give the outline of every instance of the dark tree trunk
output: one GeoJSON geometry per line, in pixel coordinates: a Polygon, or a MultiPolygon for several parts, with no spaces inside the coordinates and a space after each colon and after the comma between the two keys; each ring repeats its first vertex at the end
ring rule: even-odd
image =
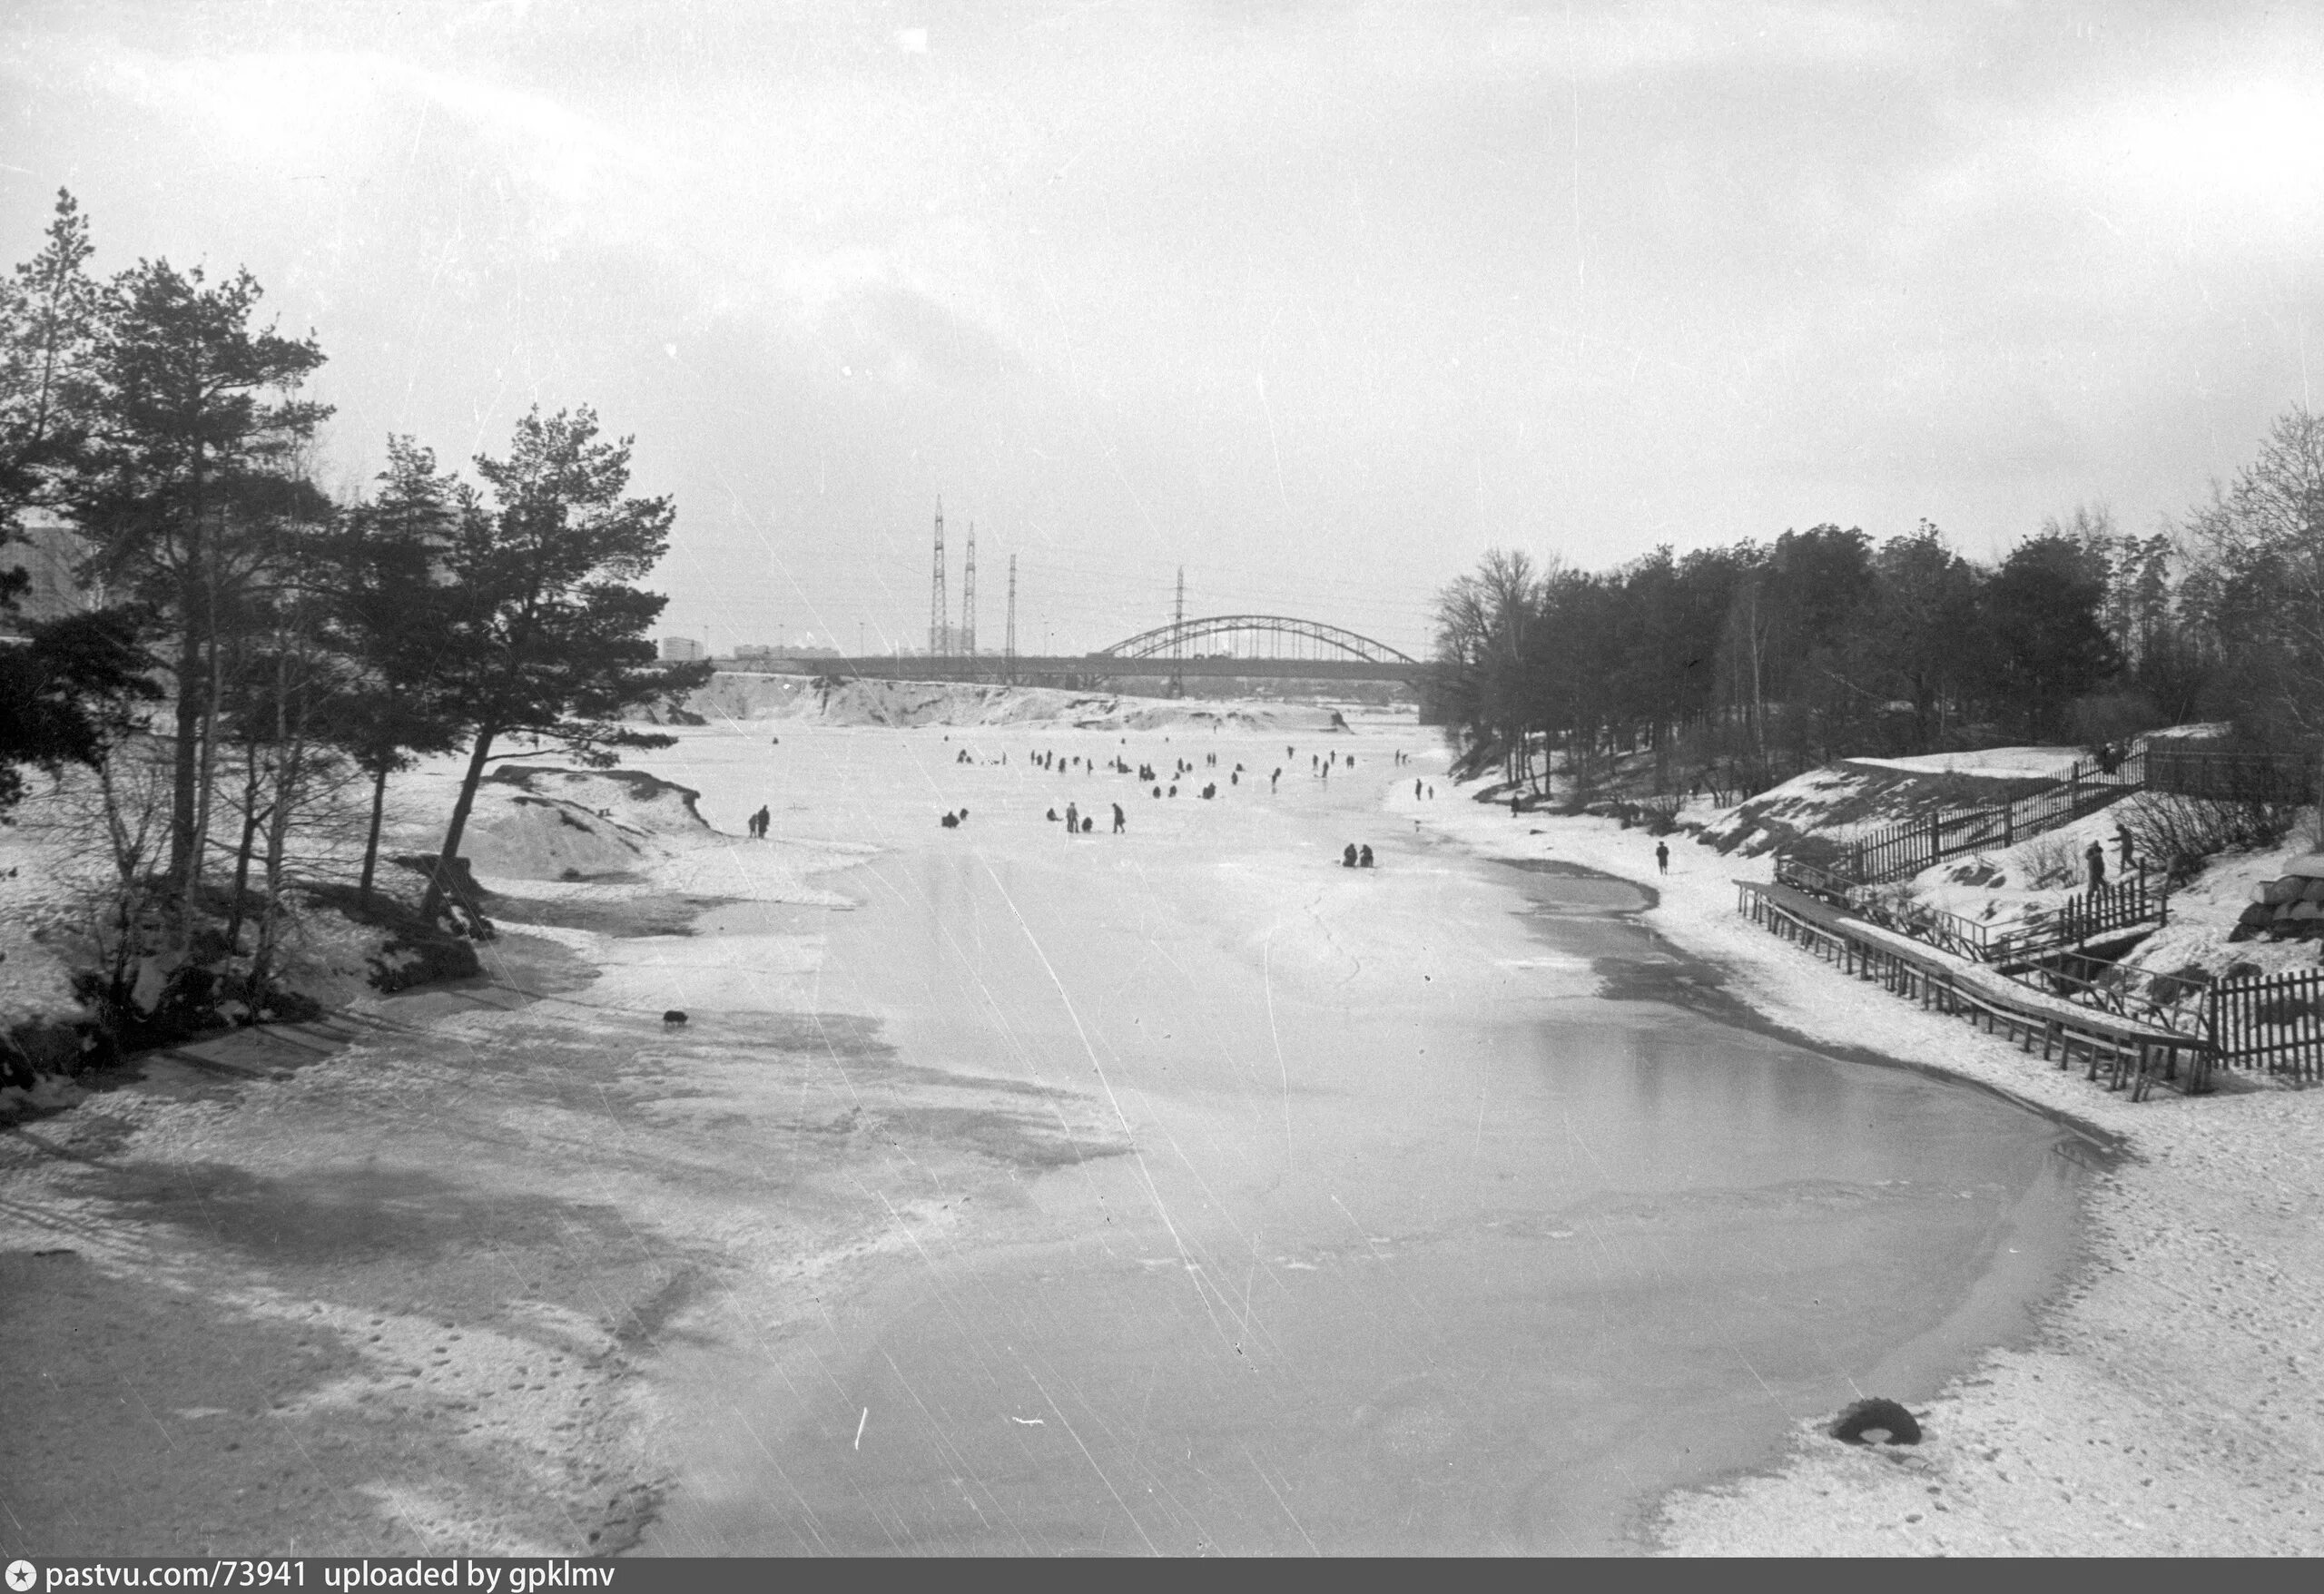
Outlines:
{"type": "Polygon", "coordinates": [[[374,881],[379,838],[382,826],[384,793],[389,776],[388,766],[383,763],[374,772],[374,784],[366,847],[359,884],[359,907],[369,909],[374,881]]]}
{"type": "Polygon", "coordinates": [[[172,899],[182,909],[194,879],[193,858],[197,847],[195,806],[198,780],[198,737],[202,718],[202,654],[197,628],[188,623],[181,644],[176,672],[175,744],[173,753],[170,869],[172,899]]]}
{"type": "Polygon", "coordinates": [[[239,933],[244,916],[244,900],[250,863],[259,826],[258,800],[260,787],[257,744],[253,742],[246,745],[245,817],[238,850],[226,940],[230,954],[238,950],[239,933]]]}
{"type": "MultiPolygon", "coordinates": [[[[431,874],[422,909],[422,917],[432,920],[443,907],[447,883],[458,867],[458,847],[478,792],[497,732],[489,728],[478,730],[435,871],[431,874]]],[[[464,901],[463,906],[475,912],[475,903],[464,901]]]]}

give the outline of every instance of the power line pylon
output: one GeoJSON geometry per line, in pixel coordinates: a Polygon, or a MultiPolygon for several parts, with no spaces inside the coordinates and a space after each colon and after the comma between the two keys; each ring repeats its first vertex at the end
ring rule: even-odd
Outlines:
{"type": "Polygon", "coordinates": [[[970,522],[965,556],[961,639],[962,650],[972,675],[976,667],[977,644],[976,560],[976,538],[974,522],[970,522]]]}
{"type": "Polygon", "coordinates": [[[1171,651],[1173,668],[1167,690],[1171,698],[1182,697],[1185,692],[1182,671],[1177,663],[1183,656],[1185,609],[1184,566],[1177,567],[1177,587],[1171,651]]]}
{"type": "Polygon", "coordinates": [[[947,644],[949,625],[943,515],[940,497],[937,502],[934,526],[934,552],[931,585],[929,651],[931,657],[943,657],[949,651],[947,644]]]}
{"type": "Polygon", "coordinates": [[[1008,593],[1005,644],[1007,677],[1011,685],[1016,683],[1016,556],[1012,552],[1009,561],[1008,593]]]}

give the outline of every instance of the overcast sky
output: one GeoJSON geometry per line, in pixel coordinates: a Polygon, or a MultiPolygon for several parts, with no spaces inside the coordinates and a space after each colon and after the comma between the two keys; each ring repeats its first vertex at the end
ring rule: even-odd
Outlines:
{"type": "Polygon", "coordinates": [[[320,338],[332,486],[361,483],[398,430],[457,460],[501,447],[523,408],[595,404],[609,429],[637,436],[637,487],[677,497],[665,631],[742,641],[924,642],[931,511],[944,500],[958,614],[960,545],[978,527],[980,641],[1000,644],[1008,556],[1019,556],[1020,650],[1095,648],[1167,618],[1181,563],[1190,612],[1276,611],[1338,623],[1419,652],[1433,591],[1497,544],[1592,566],[1833,521],[1890,536],[1928,518],[1980,557],[2082,502],[2107,502],[2126,530],[2151,531],[2249,458],[2271,417],[2308,398],[2324,217],[2324,6],[1696,5],[583,3],[10,4],[0,16],[0,246],[28,256],[60,184],[83,200],[106,271],[143,256],[256,272],[286,328],[320,338]]]}

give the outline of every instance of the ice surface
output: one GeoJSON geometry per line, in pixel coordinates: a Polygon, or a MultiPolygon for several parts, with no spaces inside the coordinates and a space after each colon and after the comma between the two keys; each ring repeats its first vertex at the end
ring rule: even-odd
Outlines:
{"type": "Polygon", "coordinates": [[[1445,782],[1443,753],[1414,725],[1355,720],[1350,733],[1021,726],[684,731],[654,772],[700,791],[703,815],[724,832],[764,803],[774,841],[723,840],[684,855],[696,885],[764,850],[870,841],[879,855],[826,883],[854,905],[825,917],[813,951],[779,925],[620,947],[599,986],[643,1009],[686,978],[694,1013],[775,1010],[784,999],[874,1018],[905,1065],[1079,1097],[1132,1147],[1030,1180],[1017,1208],[935,1228],[903,1224],[885,1274],[774,1339],[730,1333],[670,1353],[663,1379],[677,1490],[651,1542],[668,1550],[1607,1550],[1659,1490],[1774,1454],[1796,1421],[1839,1407],[1867,1382],[1911,1399],[1984,1343],[2014,1332],[2059,1255],[2071,1182],[2046,1123],[1916,1075],[1826,1060],[1690,1001],[1717,984],[1625,920],[1635,890],[1525,874],[1478,860],[1412,822],[1410,782],[1445,782]],[[1175,800],[1104,767],[1114,757],[1169,772],[1190,760],[1175,800]],[[2038,1259],[1994,1300],[1977,1290],[2011,1244],[2038,1259]],[[1073,802],[1098,831],[1071,838],[1046,814],[1073,802]],[[1374,847],[1375,870],[1341,868],[1349,841],[1374,847]]]}

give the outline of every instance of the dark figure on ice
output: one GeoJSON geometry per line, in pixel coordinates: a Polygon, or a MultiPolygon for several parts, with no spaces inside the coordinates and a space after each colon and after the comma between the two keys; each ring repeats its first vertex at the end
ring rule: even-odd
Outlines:
{"type": "Polygon", "coordinates": [[[1272,794],[1275,790],[1282,772],[1279,766],[1272,772],[1270,778],[1270,790],[1272,794]]]}
{"type": "Polygon", "coordinates": [[[1081,831],[1085,834],[1091,833],[1094,830],[1095,820],[1093,816],[1084,818],[1081,822],[1081,831]]]}
{"type": "Polygon", "coordinates": [[[1119,834],[1126,830],[1126,816],[1121,805],[1117,802],[1112,804],[1113,824],[1112,828],[1113,833],[1119,834]]]}
{"type": "Polygon", "coordinates": [[[1422,781],[1416,779],[1414,784],[1414,800],[1419,800],[1422,794],[1423,785],[1422,781]]]}
{"type": "Polygon", "coordinates": [[[1658,866],[1658,874],[1667,874],[1669,853],[1667,842],[1658,841],[1655,851],[1658,866]]]}
{"type": "Polygon", "coordinates": [[[1069,802],[1066,811],[1066,822],[1068,834],[1077,832],[1079,828],[1079,819],[1078,807],[1069,802]]]}
{"type": "Polygon", "coordinates": [[[2094,840],[2089,843],[2084,854],[2088,871],[2088,887],[2093,892],[2103,889],[2105,879],[2105,863],[2103,845],[2094,840]]]}
{"type": "Polygon", "coordinates": [[[1355,844],[1350,842],[1343,851],[1342,866],[1347,868],[1354,868],[1357,866],[1358,850],[1355,844]]]}
{"type": "Polygon", "coordinates": [[[942,815],[940,822],[943,828],[957,828],[960,822],[958,818],[953,812],[948,812],[942,815]]]}
{"type": "Polygon", "coordinates": [[[1047,811],[1046,819],[1049,822],[1056,822],[1059,817],[1056,810],[1052,807],[1047,811]]]}
{"type": "Polygon", "coordinates": [[[1360,849],[1358,859],[1358,868],[1371,868],[1374,866],[1374,851],[1366,844],[1360,849]]]}

